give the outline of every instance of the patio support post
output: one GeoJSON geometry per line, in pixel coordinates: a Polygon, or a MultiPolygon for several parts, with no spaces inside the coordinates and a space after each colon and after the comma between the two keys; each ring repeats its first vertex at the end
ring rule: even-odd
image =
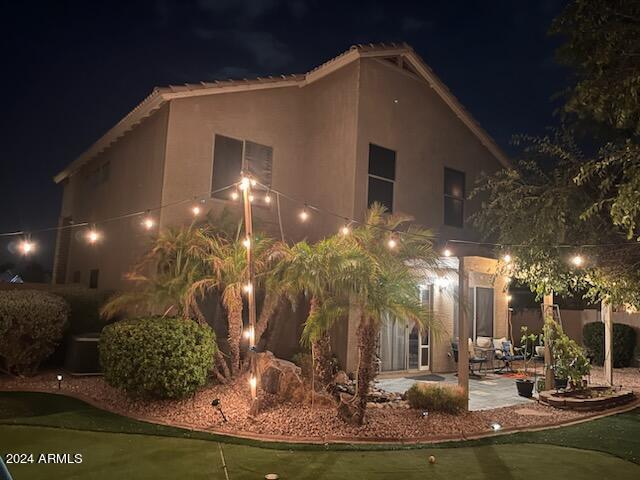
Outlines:
{"type": "Polygon", "coordinates": [[[245,235],[247,259],[248,281],[246,292],[247,296],[249,319],[249,345],[250,379],[251,395],[252,399],[250,411],[250,415],[256,415],[259,411],[259,403],[257,394],[258,388],[257,368],[255,338],[256,325],[255,276],[253,253],[254,243],[252,219],[251,192],[251,183],[248,176],[243,175],[243,203],[245,235]]]}
{"type": "Polygon", "coordinates": [[[465,269],[464,257],[460,256],[458,259],[458,300],[459,304],[458,313],[458,384],[465,393],[466,400],[464,410],[469,410],[469,373],[468,322],[468,303],[467,299],[468,293],[468,274],[465,269]]]}
{"type": "MultiPolygon", "coordinates": [[[[545,334],[544,343],[544,354],[545,376],[545,390],[552,390],[554,387],[554,379],[553,370],[551,369],[552,361],[551,352],[548,340],[545,334]]],[[[547,331],[544,327],[546,320],[547,312],[550,312],[553,320],[553,299],[554,295],[552,290],[549,293],[544,295],[543,304],[543,333],[547,331]]]]}
{"type": "Polygon", "coordinates": [[[613,333],[612,310],[612,305],[608,301],[604,300],[601,303],[601,314],[604,325],[604,371],[605,383],[611,387],[613,384],[613,358],[612,343],[613,333]]]}

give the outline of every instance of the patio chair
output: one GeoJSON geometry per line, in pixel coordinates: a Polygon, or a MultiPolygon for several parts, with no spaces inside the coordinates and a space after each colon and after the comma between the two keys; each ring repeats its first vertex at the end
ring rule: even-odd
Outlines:
{"type": "Polygon", "coordinates": [[[507,372],[513,372],[512,363],[514,361],[520,360],[524,360],[524,355],[520,353],[523,348],[512,346],[511,341],[503,341],[501,351],[500,349],[501,354],[497,358],[497,360],[503,362],[502,366],[496,370],[496,373],[507,372]]]}
{"type": "MultiPolygon", "coordinates": [[[[468,364],[470,376],[477,377],[481,376],[480,373],[482,369],[482,365],[487,361],[486,355],[482,352],[477,351],[474,347],[474,354],[469,356],[469,364],[468,364]],[[476,366],[476,370],[474,372],[474,366],[476,366]]],[[[452,341],[451,344],[453,355],[454,360],[457,365],[459,358],[459,346],[457,341],[452,341]]]]}

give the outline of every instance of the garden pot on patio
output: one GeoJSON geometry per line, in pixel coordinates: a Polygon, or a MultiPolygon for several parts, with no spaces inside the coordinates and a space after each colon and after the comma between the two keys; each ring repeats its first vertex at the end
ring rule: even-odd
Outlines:
{"type": "Polygon", "coordinates": [[[566,379],[555,378],[554,381],[554,385],[556,390],[565,389],[567,388],[568,380],[568,379],[564,378],[566,379]]]}
{"type": "Polygon", "coordinates": [[[526,379],[517,379],[516,384],[519,395],[527,398],[531,398],[533,393],[534,383],[532,380],[526,379]]]}

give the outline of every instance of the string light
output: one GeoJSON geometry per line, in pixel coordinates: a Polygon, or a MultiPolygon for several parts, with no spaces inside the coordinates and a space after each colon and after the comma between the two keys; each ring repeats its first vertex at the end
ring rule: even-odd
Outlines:
{"type": "Polygon", "coordinates": [[[350,230],[349,226],[345,225],[340,229],[340,233],[344,236],[345,236],[349,235],[350,231],[350,230]]]}
{"type": "Polygon", "coordinates": [[[447,248],[445,248],[443,252],[443,255],[446,257],[450,257],[452,254],[451,250],[447,248]]]}
{"type": "Polygon", "coordinates": [[[251,186],[255,186],[254,187],[258,184],[257,183],[255,179],[251,179],[250,182],[251,186]]]}
{"type": "Polygon", "coordinates": [[[304,222],[308,220],[309,216],[309,214],[307,211],[306,205],[303,210],[300,212],[299,216],[301,220],[302,221],[304,222]]]}
{"type": "Polygon", "coordinates": [[[19,247],[20,250],[23,255],[27,255],[31,254],[35,250],[35,246],[34,243],[28,240],[24,240],[20,242],[19,247]]]}
{"type": "Polygon", "coordinates": [[[506,298],[507,302],[511,302],[512,298],[512,295],[508,295],[510,294],[506,295],[506,298]]]}
{"type": "Polygon", "coordinates": [[[267,193],[264,198],[265,203],[270,204],[271,202],[271,196],[267,193]]]}
{"type": "Polygon", "coordinates": [[[391,237],[387,242],[387,244],[388,248],[393,249],[395,249],[397,245],[397,240],[396,242],[395,238],[391,237]]]}
{"type": "Polygon", "coordinates": [[[503,257],[503,261],[508,264],[509,263],[512,261],[512,258],[510,254],[505,254],[503,257]]]}
{"type": "Polygon", "coordinates": [[[252,292],[253,288],[252,284],[250,283],[248,283],[243,286],[243,291],[248,294],[252,292]]]}
{"type": "Polygon", "coordinates": [[[250,194],[249,197],[249,202],[253,202],[254,201],[254,197],[253,194],[250,194]]]}
{"type": "Polygon", "coordinates": [[[145,217],[142,222],[143,227],[147,230],[151,230],[154,227],[155,223],[154,219],[150,217],[145,217]]]}
{"type": "Polygon", "coordinates": [[[251,245],[251,242],[249,238],[245,238],[242,243],[244,244],[242,245],[248,249],[251,245]]]}
{"type": "Polygon", "coordinates": [[[87,241],[91,244],[95,244],[100,238],[100,233],[94,229],[92,229],[87,232],[86,237],[87,241]]]}
{"type": "Polygon", "coordinates": [[[576,255],[571,258],[571,262],[574,266],[579,267],[581,267],[584,263],[584,258],[580,255],[576,255]]]}
{"type": "Polygon", "coordinates": [[[196,216],[197,216],[201,213],[201,209],[200,207],[196,205],[197,206],[193,206],[191,210],[193,215],[196,216]]]}
{"type": "Polygon", "coordinates": [[[233,200],[237,200],[239,197],[239,195],[237,191],[233,190],[230,195],[231,199],[233,200]]]}
{"type": "Polygon", "coordinates": [[[239,185],[240,190],[244,190],[243,191],[247,189],[251,183],[249,179],[245,177],[242,177],[240,182],[239,185]]]}

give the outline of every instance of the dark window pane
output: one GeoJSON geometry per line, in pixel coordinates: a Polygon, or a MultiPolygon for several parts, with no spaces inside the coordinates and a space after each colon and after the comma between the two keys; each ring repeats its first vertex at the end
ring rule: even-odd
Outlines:
{"type": "Polygon", "coordinates": [[[393,212],[393,183],[385,180],[369,177],[368,194],[368,206],[370,207],[375,201],[385,205],[389,212],[393,212]]]}
{"type": "Polygon", "coordinates": [[[250,141],[245,141],[245,156],[247,163],[247,167],[250,175],[263,185],[271,188],[273,150],[271,147],[258,144],[250,141]]]}
{"type": "Polygon", "coordinates": [[[465,195],[465,174],[462,172],[447,168],[445,168],[444,175],[444,192],[446,196],[452,196],[458,198],[464,199],[465,195]]]}
{"type": "Polygon", "coordinates": [[[89,288],[96,289],[98,288],[98,284],[99,270],[97,269],[90,270],[89,288]]]}
{"type": "Polygon", "coordinates": [[[395,167],[396,155],[395,151],[371,144],[369,146],[369,174],[393,180],[395,180],[395,167]]]}
{"type": "Polygon", "coordinates": [[[463,200],[451,197],[444,197],[444,221],[445,225],[457,227],[463,227],[463,200]]]}
{"type": "Polygon", "coordinates": [[[481,336],[489,337],[493,338],[493,322],[494,290],[491,288],[476,287],[476,337],[481,336]]]}
{"type": "MultiPolygon", "coordinates": [[[[212,187],[212,192],[230,185],[238,181],[241,173],[242,161],[242,141],[219,135],[215,135],[212,187]]],[[[211,195],[214,197],[228,199],[230,194],[230,190],[226,190],[211,195]]]]}

